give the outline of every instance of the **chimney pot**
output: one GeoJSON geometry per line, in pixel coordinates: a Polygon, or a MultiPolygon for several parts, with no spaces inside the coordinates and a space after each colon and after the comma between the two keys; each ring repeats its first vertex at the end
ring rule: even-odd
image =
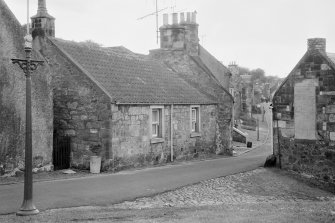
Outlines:
{"type": "Polygon", "coordinates": [[[308,49],[309,51],[313,51],[316,50],[325,52],[326,50],[326,39],[324,38],[310,38],[312,39],[308,39],[308,49]]]}
{"type": "Polygon", "coordinates": [[[169,15],[166,13],[164,14],[163,15],[163,25],[168,25],[168,19],[169,15]]]}
{"type": "Polygon", "coordinates": [[[191,13],[189,12],[187,12],[187,23],[190,23],[191,21],[191,13]]]}
{"type": "Polygon", "coordinates": [[[172,13],[173,21],[174,26],[176,24],[178,24],[178,13],[172,13]]]}
{"type": "Polygon", "coordinates": [[[196,23],[196,18],[197,12],[195,11],[196,12],[192,12],[192,17],[191,20],[192,18],[192,23],[196,23]]]}
{"type": "Polygon", "coordinates": [[[182,11],[182,13],[180,13],[180,23],[185,23],[185,15],[182,11]]]}

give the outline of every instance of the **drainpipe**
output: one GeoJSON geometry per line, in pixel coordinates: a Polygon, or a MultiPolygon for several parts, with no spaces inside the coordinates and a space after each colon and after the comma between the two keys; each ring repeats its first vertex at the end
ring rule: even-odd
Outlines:
{"type": "Polygon", "coordinates": [[[173,155],[174,157],[173,144],[173,107],[174,107],[172,103],[171,105],[170,120],[170,148],[171,158],[171,162],[175,161],[174,160],[173,155]]]}
{"type": "MultiPolygon", "coordinates": [[[[112,169],[113,171],[111,172],[115,173],[115,163],[113,145],[113,117],[114,117],[113,113],[113,109],[112,107],[114,106],[112,103],[111,106],[110,110],[111,116],[109,120],[109,130],[110,142],[109,146],[110,146],[109,150],[110,149],[112,153],[112,169]]],[[[115,102],[115,106],[117,106],[117,103],[115,102]]]]}

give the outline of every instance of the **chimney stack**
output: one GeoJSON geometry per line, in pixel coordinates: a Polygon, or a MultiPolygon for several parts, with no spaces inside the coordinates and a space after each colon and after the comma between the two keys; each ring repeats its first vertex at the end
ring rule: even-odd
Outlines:
{"type": "Polygon", "coordinates": [[[308,40],[308,51],[315,51],[315,50],[319,51],[326,52],[326,39],[324,38],[311,38],[309,39],[308,40]]]}
{"type": "Polygon", "coordinates": [[[163,13],[163,25],[160,29],[161,44],[161,48],[168,49],[173,49],[184,50],[190,55],[198,55],[199,51],[199,47],[198,26],[199,26],[196,22],[196,11],[194,12],[187,12],[187,17],[185,22],[185,13],[172,13],[172,25],[168,20],[169,15],[163,13]]]}

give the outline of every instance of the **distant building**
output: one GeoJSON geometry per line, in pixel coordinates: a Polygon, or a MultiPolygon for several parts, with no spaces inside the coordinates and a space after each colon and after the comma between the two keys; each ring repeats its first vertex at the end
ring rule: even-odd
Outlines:
{"type": "Polygon", "coordinates": [[[335,53],[326,53],[326,40],[322,38],[315,38],[313,39],[308,39],[308,50],[284,81],[274,95],[273,101],[274,121],[274,151],[279,164],[284,168],[311,175],[315,178],[334,185],[335,181],[335,74],[335,53]]]}

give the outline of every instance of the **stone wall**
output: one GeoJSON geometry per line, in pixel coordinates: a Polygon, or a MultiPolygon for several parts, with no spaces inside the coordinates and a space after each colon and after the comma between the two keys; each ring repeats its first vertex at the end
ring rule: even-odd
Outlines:
{"type": "MultiPolygon", "coordinates": [[[[3,0],[0,0],[0,95],[0,175],[8,171],[12,171],[15,167],[24,168],[25,129],[25,77],[23,72],[18,66],[11,63],[11,58],[25,58],[24,45],[24,32],[20,24],[6,5],[3,0]]],[[[32,126],[33,130],[32,134],[33,144],[33,163],[34,167],[50,164],[52,156],[52,124],[53,120],[52,111],[52,97],[50,89],[50,75],[47,66],[42,66],[32,73],[32,126]]],[[[37,53],[33,51],[33,59],[41,59],[37,53]]]]}
{"type": "Polygon", "coordinates": [[[202,60],[198,57],[191,57],[183,51],[177,50],[167,50],[162,49],[158,50],[154,50],[150,51],[150,56],[155,59],[162,61],[172,70],[177,73],[187,82],[192,86],[201,91],[201,92],[214,100],[218,100],[218,110],[216,118],[216,154],[232,154],[231,138],[232,124],[232,115],[233,99],[230,94],[225,91],[221,85],[214,80],[200,64],[202,60]]]}
{"type": "MultiPolygon", "coordinates": [[[[335,123],[334,119],[335,113],[335,71],[331,69],[328,61],[319,53],[311,52],[307,53],[285,82],[279,89],[275,95],[273,102],[274,108],[274,150],[276,155],[280,158],[278,164],[284,168],[289,169],[312,176],[319,180],[333,184],[335,183],[335,123]],[[315,99],[310,99],[306,96],[312,92],[304,93],[303,88],[294,90],[295,88],[303,86],[303,83],[307,83],[306,81],[316,84],[312,87],[305,88],[309,91],[315,88],[315,99]],[[314,119],[315,134],[308,139],[304,139],[303,135],[310,136],[313,132],[304,132],[304,125],[314,119]],[[313,114],[311,106],[315,106],[315,113],[313,114]],[[301,108],[301,103],[306,105],[301,108]],[[298,122],[296,118],[300,118],[298,122]],[[302,117],[305,121],[301,120],[302,117]]],[[[311,129],[305,129],[305,131],[311,131],[311,129]]]]}
{"type": "Polygon", "coordinates": [[[85,169],[89,168],[89,156],[97,154],[102,156],[103,166],[109,166],[109,157],[110,137],[111,101],[109,97],[87,76],[57,48],[53,44],[51,41],[42,37],[36,37],[35,42],[40,47],[41,51],[46,58],[51,69],[52,77],[53,100],[54,120],[54,138],[71,137],[71,166],[85,169]],[[93,146],[99,146],[101,147],[97,152],[93,146]]]}
{"type": "MultiPolygon", "coordinates": [[[[171,105],[165,105],[163,110],[164,120],[164,142],[152,143],[150,133],[150,106],[122,105],[112,105],[112,145],[110,149],[111,159],[111,164],[114,169],[119,170],[125,168],[152,165],[171,161],[171,123],[170,119],[171,115],[171,105]]],[[[204,105],[200,106],[201,122],[201,136],[197,137],[191,137],[190,122],[190,105],[175,105],[173,109],[173,142],[174,158],[179,159],[187,159],[195,157],[200,154],[213,153],[215,150],[215,145],[216,129],[215,120],[217,113],[217,107],[214,105],[204,105]]]]}

